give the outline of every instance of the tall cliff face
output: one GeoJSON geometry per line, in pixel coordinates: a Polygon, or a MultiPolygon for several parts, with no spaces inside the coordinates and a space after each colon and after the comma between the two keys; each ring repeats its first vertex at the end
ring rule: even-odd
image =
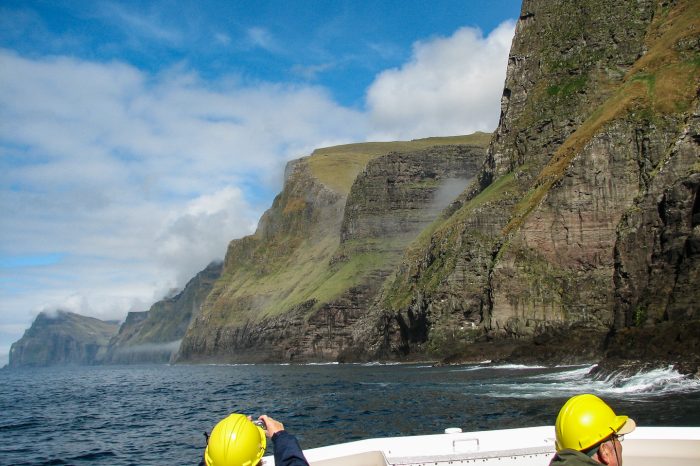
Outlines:
{"type": "Polygon", "coordinates": [[[119,326],[117,322],[109,322],[68,312],[59,311],[54,314],[40,313],[21,339],[13,344],[10,351],[9,367],[32,367],[56,365],[89,365],[99,363],[106,352],[109,340],[117,333],[119,326]]]}
{"type": "Polygon", "coordinates": [[[188,282],[183,290],[176,295],[157,302],[146,312],[130,312],[119,330],[118,334],[111,339],[108,350],[101,362],[117,364],[148,363],[168,363],[177,352],[181,341],[190,323],[198,313],[202,304],[212,288],[215,281],[220,277],[223,266],[222,262],[213,262],[188,282]]]}
{"type": "Polygon", "coordinates": [[[652,0],[563,2],[546,0],[524,1],[511,51],[502,103],[502,115],[479,178],[407,252],[394,280],[387,284],[369,319],[357,327],[355,337],[370,357],[413,353],[469,357],[537,357],[566,361],[598,358],[615,346],[605,339],[628,328],[654,325],[663,321],[688,322],[698,319],[698,271],[696,214],[699,150],[697,134],[698,81],[700,74],[700,3],[689,1],[656,2],[652,0]]]}
{"type": "Polygon", "coordinates": [[[284,189],[264,215],[255,234],[230,244],[222,274],[182,342],[179,357],[180,361],[334,360],[351,340],[351,327],[367,312],[384,279],[398,262],[403,249],[445,206],[450,190],[459,189],[476,173],[485,155],[484,146],[464,144],[484,141],[484,134],[468,138],[439,138],[401,143],[375,143],[351,145],[321,150],[288,166],[284,189]]]}

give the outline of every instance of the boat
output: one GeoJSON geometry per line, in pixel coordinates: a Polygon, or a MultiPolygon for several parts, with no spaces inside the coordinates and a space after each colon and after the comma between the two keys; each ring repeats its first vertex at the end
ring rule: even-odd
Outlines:
{"type": "MultiPolygon", "coordinates": [[[[455,466],[459,465],[542,466],[548,465],[555,452],[553,426],[534,427],[472,432],[463,432],[458,428],[447,428],[443,434],[368,439],[304,450],[305,455],[311,466],[455,466]]],[[[700,466],[700,427],[637,427],[635,431],[625,436],[623,444],[624,466],[657,466],[661,465],[686,466],[700,466]]],[[[274,466],[274,457],[263,457],[263,466],[274,466]]]]}

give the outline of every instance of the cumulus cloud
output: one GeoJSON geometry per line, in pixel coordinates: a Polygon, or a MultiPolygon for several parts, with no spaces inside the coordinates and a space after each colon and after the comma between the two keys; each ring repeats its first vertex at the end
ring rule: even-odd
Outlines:
{"type": "Polygon", "coordinates": [[[507,59],[516,23],[509,21],[502,24],[485,37],[479,29],[466,27],[458,30],[450,37],[414,43],[412,59],[400,68],[387,70],[380,74],[367,91],[367,103],[372,123],[376,130],[373,137],[377,139],[402,139],[433,136],[467,134],[477,131],[493,131],[497,124],[500,110],[498,104],[505,79],[507,59]]]}
{"type": "Polygon", "coordinates": [[[176,283],[184,283],[195,275],[201,268],[201,263],[193,263],[192,257],[201,258],[209,262],[223,259],[227,245],[232,238],[238,238],[250,233],[255,229],[258,212],[251,209],[241,190],[235,187],[226,187],[215,193],[201,196],[191,201],[181,210],[171,212],[164,224],[158,236],[156,252],[158,261],[167,270],[176,270],[176,283]]]}

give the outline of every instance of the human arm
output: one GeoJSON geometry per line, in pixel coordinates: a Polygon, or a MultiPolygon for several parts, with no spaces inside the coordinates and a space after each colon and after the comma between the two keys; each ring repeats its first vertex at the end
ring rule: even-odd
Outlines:
{"type": "Polygon", "coordinates": [[[296,438],[285,430],[283,424],[263,414],[259,419],[265,423],[266,429],[266,434],[273,442],[274,448],[275,466],[309,466],[307,461],[296,438]]]}

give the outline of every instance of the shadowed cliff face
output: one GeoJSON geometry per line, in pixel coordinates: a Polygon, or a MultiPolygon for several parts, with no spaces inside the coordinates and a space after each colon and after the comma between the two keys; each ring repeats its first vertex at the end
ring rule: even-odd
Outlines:
{"type": "Polygon", "coordinates": [[[193,318],[197,315],[204,300],[211,290],[214,283],[221,275],[223,264],[215,261],[190,280],[182,291],[176,295],[157,302],[146,312],[132,312],[128,314],[117,335],[110,341],[108,351],[101,362],[119,364],[142,363],[168,363],[178,350],[180,342],[193,318]]]}
{"type": "Polygon", "coordinates": [[[197,361],[334,360],[352,340],[351,330],[356,321],[367,312],[385,278],[398,263],[403,250],[438,214],[455,190],[462,188],[477,172],[485,155],[484,147],[460,144],[474,138],[437,138],[406,143],[368,145],[375,153],[366,154],[367,144],[328,150],[294,162],[288,166],[284,189],[261,220],[256,234],[230,243],[222,276],[207,299],[201,314],[190,327],[181,346],[179,361],[197,361]],[[347,168],[335,163],[346,156],[352,161],[347,168]],[[348,169],[354,172],[349,177],[343,171],[348,169]]]}
{"type": "Polygon", "coordinates": [[[58,311],[54,314],[40,313],[21,339],[13,344],[10,351],[9,367],[31,367],[57,365],[87,365],[99,363],[105,354],[109,340],[117,333],[119,326],[117,322],[106,322],[93,318],[62,311],[58,311]]]}
{"type": "Polygon", "coordinates": [[[699,156],[697,118],[700,6],[697,2],[613,1],[562,2],[534,0],[524,2],[512,47],[502,103],[502,115],[479,178],[442,217],[442,221],[409,248],[394,280],[386,286],[379,304],[372,310],[372,318],[357,328],[356,337],[371,356],[419,353],[440,356],[505,357],[520,345],[513,357],[568,361],[592,360],[605,354],[605,338],[611,330],[672,320],[678,323],[698,319],[698,271],[696,214],[699,156]],[[512,347],[504,350],[503,345],[481,346],[485,341],[502,341],[512,347]]]}

